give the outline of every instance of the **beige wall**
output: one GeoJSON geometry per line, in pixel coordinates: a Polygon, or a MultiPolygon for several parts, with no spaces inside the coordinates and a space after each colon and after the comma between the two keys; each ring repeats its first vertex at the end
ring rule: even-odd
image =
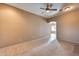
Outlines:
{"type": "Polygon", "coordinates": [[[0,4],[0,47],[2,47],[17,43],[22,42],[28,41],[36,39],[39,39],[43,37],[47,37],[48,36],[50,32],[50,28],[48,23],[46,23],[45,19],[44,19],[40,17],[27,12],[21,10],[10,6],[4,4],[0,4]]]}
{"type": "Polygon", "coordinates": [[[79,42],[79,10],[74,10],[76,11],[73,11],[69,13],[59,16],[58,16],[56,20],[57,20],[57,35],[58,39],[66,40],[67,41],[77,43],[79,42]]]}

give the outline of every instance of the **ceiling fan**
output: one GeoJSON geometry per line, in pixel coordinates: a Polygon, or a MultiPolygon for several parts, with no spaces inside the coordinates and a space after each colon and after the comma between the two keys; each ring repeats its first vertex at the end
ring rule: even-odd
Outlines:
{"type": "Polygon", "coordinates": [[[53,4],[47,3],[46,6],[46,8],[39,8],[43,10],[44,10],[48,13],[51,11],[57,11],[57,9],[54,9],[52,8],[53,4]]]}

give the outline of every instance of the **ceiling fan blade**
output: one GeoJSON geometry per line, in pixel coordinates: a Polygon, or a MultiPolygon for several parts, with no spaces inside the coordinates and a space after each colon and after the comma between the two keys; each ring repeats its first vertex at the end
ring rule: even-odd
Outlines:
{"type": "Polygon", "coordinates": [[[47,9],[44,8],[39,8],[45,10],[47,9]]]}
{"type": "Polygon", "coordinates": [[[51,9],[49,10],[57,11],[57,9],[51,9]]]}

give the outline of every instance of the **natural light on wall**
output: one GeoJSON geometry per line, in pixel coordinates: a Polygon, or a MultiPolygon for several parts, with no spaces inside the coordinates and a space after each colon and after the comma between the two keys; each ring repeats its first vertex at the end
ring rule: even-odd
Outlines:
{"type": "Polygon", "coordinates": [[[51,38],[49,39],[54,40],[56,39],[56,23],[57,22],[53,21],[49,23],[51,27],[51,38]]]}

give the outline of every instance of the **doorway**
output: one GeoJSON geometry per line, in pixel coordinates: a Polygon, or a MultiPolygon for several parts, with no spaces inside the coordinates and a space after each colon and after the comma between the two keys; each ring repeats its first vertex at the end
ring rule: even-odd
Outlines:
{"type": "Polygon", "coordinates": [[[51,37],[53,40],[56,39],[56,21],[53,21],[49,23],[51,27],[51,37]]]}

